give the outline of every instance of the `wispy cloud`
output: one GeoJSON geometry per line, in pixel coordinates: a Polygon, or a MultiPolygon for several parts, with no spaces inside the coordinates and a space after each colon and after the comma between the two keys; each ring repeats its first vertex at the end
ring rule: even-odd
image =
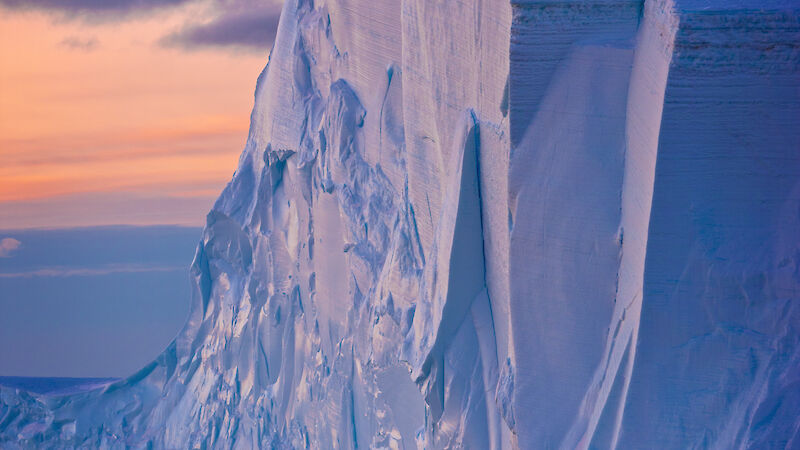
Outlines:
{"type": "Polygon", "coordinates": [[[0,147],[5,150],[0,156],[0,210],[0,229],[3,219],[9,219],[10,205],[4,202],[24,201],[77,193],[120,191],[132,193],[180,196],[193,196],[202,191],[204,197],[216,197],[211,192],[219,192],[231,176],[247,130],[244,122],[237,124],[223,116],[218,120],[196,119],[199,124],[183,127],[177,122],[165,129],[142,129],[125,132],[79,135],[55,135],[32,139],[0,139],[0,147]]]}
{"type": "Polygon", "coordinates": [[[238,154],[247,131],[246,124],[209,123],[188,129],[163,130],[135,130],[130,132],[100,133],[89,135],[58,135],[21,139],[4,139],[0,136],[0,148],[4,149],[0,156],[0,174],[6,175],[5,170],[17,172],[31,170],[31,166],[73,164],[83,164],[100,161],[111,161],[124,160],[126,164],[133,160],[165,156],[190,155],[198,156],[219,154],[224,151],[233,155],[238,154]],[[58,148],[58,152],[54,154],[44,151],[50,148],[58,148]]]}
{"type": "Polygon", "coordinates": [[[281,4],[269,4],[262,6],[247,8],[236,8],[232,11],[224,11],[214,17],[210,20],[202,23],[189,23],[182,29],[166,36],[160,40],[161,44],[168,47],[179,47],[190,49],[209,47],[237,47],[245,49],[263,51],[268,50],[275,38],[281,11],[281,4]]]}
{"type": "Polygon", "coordinates": [[[136,225],[171,224],[190,226],[201,226],[207,213],[212,206],[221,186],[209,187],[200,186],[193,189],[198,195],[192,196],[190,191],[186,195],[163,193],[172,190],[186,189],[186,186],[166,186],[157,193],[101,192],[78,193],[32,200],[25,200],[10,202],[0,202],[0,229],[15,230],[37,227],[78,227],[121,224],[136,225]]]}
{"type": "Polygon", "coordinates": [[[69,36],[60,41],[59,45],[74,50],[78,50],[88,52],[96,49],[99,45],[99,41],[95,36],[90,37],[82,38],[78,36],[69,36]]]}
{"type": "Polygon", "coordinates": [[[158,272],[164,272],[187,271],[189,267],[185,265],[179,266],[155,266],[131,264],[110,264],[102,267],[92,268],[76,268],[57,266],[27,271],[0,273],[0,279],[7,278],[57,277],[80,276],[93,276],[106,275],[118,273],[135,273],[158,272]]]}
{"type": "Polygon", "coordinates": [[[3,238],[0,242],[0,258],[6,258],[11,257],[14,252],[21,246],[21,242],[19,240],[12,238],[3,238]]]}

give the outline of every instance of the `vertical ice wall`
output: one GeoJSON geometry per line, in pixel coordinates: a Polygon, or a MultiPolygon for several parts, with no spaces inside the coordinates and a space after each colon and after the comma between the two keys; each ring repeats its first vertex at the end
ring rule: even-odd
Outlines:
{"type": "Polygon", "coordinates": [[[290,0],[285,6],[270,61],[258,80],[249,136],[236,173],[211,211],[193,266],[194,306],[185,329],[158,359],[128,379],[101,392],[47,399],[0,387],[0,443],[4,447],[90,447],[499,448],[790,447],[798,445],[800,353],[800,135],[794,125],[800,116],[797,82],[800,5],[787,1],[694,2],[689,0],[442,1],[290,0]]]}
{"type": "Polygon", "coordinates": [[[798,444],[798,398],[792,390],[798,373],[798,284],[796,255],[800,165],[797,92],[797,4],[647,2],[640,17],[635,2],[525,3],[515,4],[515,26],[531,37],[512,40],[511,103],[512,125],[511,194],[514,222],[511,235],[511,298],[517,380],[528,374],[514,389],[514,407],[519,439],[526,446],[544,442],[565,447],[639,447],[648,442],[671,448],[701,447],[790,446],[798,444]],[[528,124],[514,122],[515,112],[528,120],[528,124]]]}
{"type": "Polygon", "coordinates": [[[789,448],[800,446],[800,346],[800,167],[800,92],[798,85],[800,26],[796,4],[743,2],[678,3],[677,19],[679,23],[663,101],[644,276],[644,288],[637,350],[627,402],[620,429],[620,448],[652,438],[667,446],[789,448]]]}

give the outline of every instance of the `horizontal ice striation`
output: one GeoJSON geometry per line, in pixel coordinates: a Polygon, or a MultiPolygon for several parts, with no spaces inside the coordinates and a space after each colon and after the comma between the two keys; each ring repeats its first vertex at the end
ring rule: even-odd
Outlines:
{"type": "Polygon", "coordinates": [[[249,136],[236,173],[211,212],[193,264],[194,304],[186,327],[162,355],[138,373],[103,390],[62,397],[44,397],[0,387],[0,447],[401,448],[793,448],[800,445],[800,149],[798,69],[800,62],[800,7],[796,2],[764,1],[443,1],[290,0],[285,6],[270,61],[258,80],[249,136]]]}

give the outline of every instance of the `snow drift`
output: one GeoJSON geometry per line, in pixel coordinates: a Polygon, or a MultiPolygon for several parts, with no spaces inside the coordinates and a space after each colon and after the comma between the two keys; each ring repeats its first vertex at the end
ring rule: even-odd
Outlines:
{"type": "Polygon", "coordinates": [[[61,447],[530,448],[792,448],[800,445],[800,91],[798,85],[800,6],[795,2],[766,1],[622,0],[552,1],[288,0],[269,62],[258,80],[248,139],[236,173],[211,212],[193,264],[194,306],[185,329],[158,359],[131,377],[98,392],[51,398],[0,388],[0,445],[61,447]]]}

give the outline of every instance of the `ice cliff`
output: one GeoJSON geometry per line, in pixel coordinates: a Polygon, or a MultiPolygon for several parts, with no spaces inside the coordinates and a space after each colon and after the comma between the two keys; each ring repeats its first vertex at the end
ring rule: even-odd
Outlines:
{"type": "Polygon", "coordinates": [[[0,447],[191,448],[800,448],[800,4],[793,0],[607,0],[570,1],[288,0],[268,64],[258,80],[250,132],[235,175],[211,211],[193,264],[194,306],[185,328],[159,359],[127,379],[101,391],[66,397],[45,397],[0,388],[0,447]]]}

